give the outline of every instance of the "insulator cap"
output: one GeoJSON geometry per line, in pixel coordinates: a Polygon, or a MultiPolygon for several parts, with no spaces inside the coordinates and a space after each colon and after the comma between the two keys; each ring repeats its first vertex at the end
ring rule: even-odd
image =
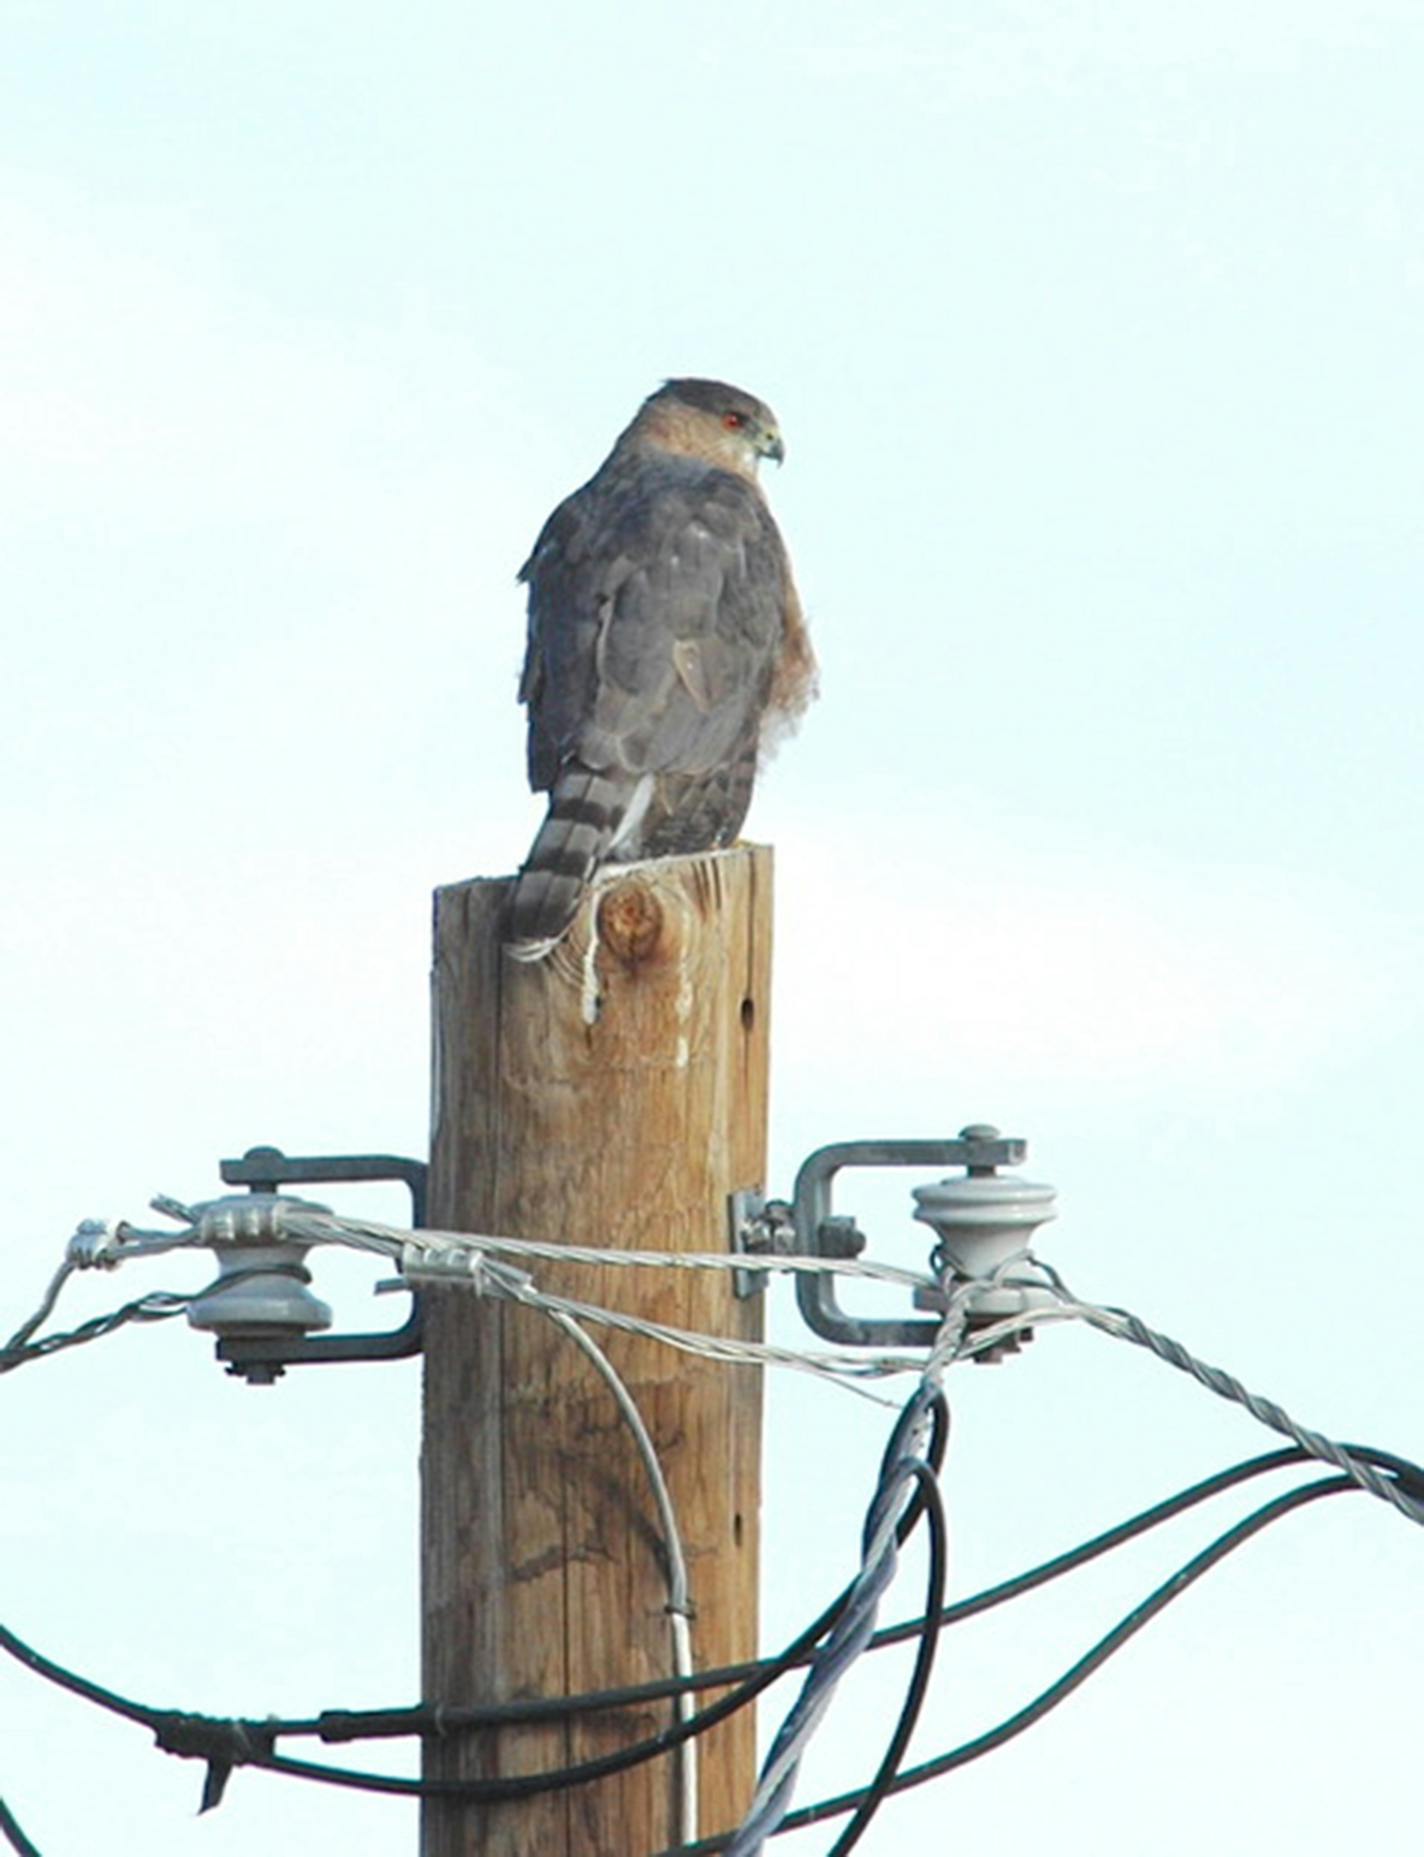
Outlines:
{"type": "Polygon", "coordinates": [[[310,1245],[282,1237],[285,1214],[295,1208],[305,1212],[326,1212],[326,1207],[288,1195],[255,1193],[226,1196],[193,1209],[199,1240],[213,1251],[220,1271],[215,1282],[189,1305],[187,1319],[192,1327],[226,1337],[304,1334],[331,1326],[332,1310],[307,1287],[310,1277],[302,1262],[310,1245]]]}
{"type": "MultiPolygon", "coordinates": [[[[939,1235],[944,1258],[956,1276],[968,1279],[989,1279],[1008,1260],[1029,1246],[1038,1227],[1056,1217],[1056,1190],[1049,1185],[991,1174],[953,1177],[913,1190],[917,1219],[931,1225],[939,1235]]],[[[976,1307],[983,1313],[1016,1313],[1046,1297],[1043,1291],[1007,1286],[989,1293],[976,1307]]]]}

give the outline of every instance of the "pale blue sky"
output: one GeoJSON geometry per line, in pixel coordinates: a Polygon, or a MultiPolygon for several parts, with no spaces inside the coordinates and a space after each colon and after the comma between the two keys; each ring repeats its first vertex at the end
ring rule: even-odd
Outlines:
{"type": "MultiPolygon", "coordinates": [[[[670,372],[730,377],[778,409],[789,459],[771,483],[823,657],[823,699],[772,769],[748,823],[779,855],[772,1186],[820,1141],[1000,1121],[1062,1195],[1045,1251],[1085,1293],[1131,1305],[1326,1430],[1419,1454],[1417,1132],[1420,1126],[1421,425],[1424,421],[1424,22],[1414,4],[778,4],[467,7],[10,3],[0,14],[0,530],[6,562],[0,1103],[9,1140],[0,1330],[27,1313],[76,1219],[214,1191],[217,1157],[267,1139],[297,1151],[425,1147],[427,920],[433,885],[517,864],[539,809],[522,789],[517,568],[547,508],[593,468],[641,395],[670,372]]],[[[4,1381],[5,1617],[43,1648],[140,1697],[227,1713],[398,1701],[415,1696],[415,1372],[408,1366],[292,1377],[267,1394],[236,1387],[177,1324],[32,1367],[4,1381]]],[[[1308,1512],[1244,1552],[1019,1745],[887,1810],[862,1847],[1080,1852],[1314,1850],[1397,1836],[1395,1773],[1413,1758],[1420,1540],[1365,1498],[1308,1512]]],[[[1055,1334],[1009,1368],[957,1377],[949,1489],[960,1592],[1011,1572],[1269,1439],[1163,1369],[1095,1337],[1055,1334]]],[[[220,1814],[194,1821],[199,1774],[13,1670],[0,1670],[4,1790],[45,1855],[413,1850],[413,1810],[239,1774],[220,1814]]],[[[773,1392],[767,1442],[767,1641],[780,1640],[848,1574],[882,1429],[879,1416],[800,1383],[773,1392]]],[[[1025,1700],[1205,1537],[1200,1525],[949,1639],[915,1753],[927,1756],[1025,1700]]],[[[807,1763],[803,1800],[869,1770],[903,1667],[849,1687],[807,1763]]],[[[854,1200],[885,1250],[920,1256],[900,1181],[854,1200]]],[[[153,1266],[76,1292],[74,1313],[202,1274],[153,1266]]],[[[344,1313],[364,1322],[368,1273],[350,1265],[344,1313]]]]}

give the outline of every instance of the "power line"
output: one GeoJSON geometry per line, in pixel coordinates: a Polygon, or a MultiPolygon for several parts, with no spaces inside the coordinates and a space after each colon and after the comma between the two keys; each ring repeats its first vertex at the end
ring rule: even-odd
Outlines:
{"type": "Polygon", "coordinates": [[[1370,1494],[1389,1503],[1408,1520],[1424,1526],[1424,1499],[1407,1493],[1397,1479],[1379,1475],[1371,1465],[1356,1458],[1347,1447],[1298,1423],[1276,1403],[1249,1390],[1231,1374],[1199,1359],[1181,1343],[1152,1328],[1129,1311],[1075,1303],[1076,1310],[1093,1327],[1143,1347],[1168,1364],[1184,1372],[1218,1396],[1243,1406],[1258,1422],[1293,1439],[1310,1456],[1341,1471],[1370,1494]]]}
{"type": "MultiPolygon", "coordinates": [[[[674,1674],[681,1682],[693,1673],[691,1622],[693,1614],[686,1553],[669,1486],[652,1436],[631,1393],[607,1354],[573,1318],[556,1311],[550,1317],[586,1356],[609,1389],[640,1455],[657,1510],[667,1563],[668,1611],[674,1674]]],[[[673,1748],[679,1836],[687,1840],[697,1828],[697,1767],[695,1734],[690,1734],[673,1748]]],[[[678,1721],[686,1727],[693,1715],[691,1693],[681,1688],[674,1697],[678,1721]]]]}
{"type": "MultiPolygon", "coordinates": [[[[36,1341],[13,1339],[0,1350],[0,1373],[5,1373],[51,1354],[100,1339],[131,1323],[145,1324],[166,1320],[183,1313],[193,1299],[192,1294],[154,1291],[103,1315],[92,1318],[72,1330],[45,1336],[36,1341]]],[[[16,1333],[21,1336],[34,1331],[30,1323],[16,1333]]]]}
{"type": "MultiPolygon", "coordinates": [[[[1343,1445],[1296,1423],[1284,1410],[1124,1310],[1080,1302],[1051,1270],[1034,1263],[1036,1284],[1058,1296],[1058,1308],[1036,1308],[1031,1320],[1075,1319],[1146,1349],[1294,1441],[1292,1446],[1223,1471],[1015,1579],[952,1606],[943,1605],[944,1524],[936,1478],[949,1422],[937,1382],[956,1357],[998,1339],[997,1328],[965,1335],[978,1292],[1013,1282],[1011,1258],[992,1280],[956,1282],[929,1360],[884,1354],[857,1357],[757,1348],[756,1358],[843,1377],[918,1369],[920,1382],[896,1422],[866,1519],[861,1574],[776,1658],[693,1675],[686,1638],[687,1582],[664,1478],[624,1388],[602,1368],[644,1456],[668,1547],[675,1676],[668,1680],[582,1696],[472,1709],[341,1712],[291,1722],[219,1718],[138,1704],[53,1663],[0,1627],[0,1647],[64,1688],[149,1728],[162,1749],[206,1762],[203,1809],[217,1805],[232,1769],[243,1764],[322,1783],[387,1793],[495,1802],[580,1785],[686,1747],[798,1664],[812,1669],[765,1762],[756,1796],[741,1828],[678,1850],[755,1857],[767,1836],[849,1811],[853,1815],[834,1852],[848,1853],[885,1797],[947,1772],[1017,1736],[1067,1696],[1166,1604],[1252,1534],[1306,1502],[1350,1488],[1362,1489],[1424,1524],[1424,1470],[1388,1453],[1343,1445]],[[1055,1578],[1240,1481],[1313,1458],[1342,1474],[1298,1488],[1259,1509],[1190,1561],[1033,1702],[975,1740],[915,1769],[896,1771],[926,1691],[939,1630],[1055,1578]],[[410,1778],[327,1765],[277,1753],[279,1735],[316,1733],[329,1740],[484,1728],[674,1697],[679,1721],[638,1744],[554,1771],[478,1781],[410,1778]],[[920,1641],[904,1706],[872,1784],[798,1811],[786,1810],[799,1761],[841,1675],[861,1653],[914,1636],[920,1641]],[[921,1618],[876,1632],[874,1616],[909,1532],[928,1517],[931,1597],[921,1618]],[[693,1714],[689,1697],[710,1686],[728,1689],[719,1700],[693,1714]]],[[[540,1291],[526,1272],[488,1252],[541,1257],[552,1248],[440,1233],[437,1254],[394,1228],[322,1219],[324,1240],[394,1254],[409,1278],[433,1274],[537,1309],[554,1320],[599,1365],[605,1358],[578,1322],[598,1320],[721,1359],[750,1358],[720,1338],[669,1328],[540,1291]]],[[[61,1334],[34,1339],[74,1268],[121,1261],[108,1235],[102,1255],[74,1254],[78,1235],[37,1310],[0,1351],[0,1372],[136,1323],[182,1314],[192,1296],[157,1291],[61,1334]]],[[[607,1253],[580,1247],[578,1259],[689,1268],[731,1267],[728,1258],[607,1253]]],[[[155,1250],[202,1241],[196,1215],[179,1208],[192,1227],[182,1236],[135,1234],[155,1250]]],[[[784,1259],[768,1267],[805,1268],[802,1260],[784,1259]]],[[[1027,1325],[1025,1316],[998,1325],[1008,1331],[1027,1325]]],[[[317,1234],[293,1228],[291,1236],[310,1243],[317,1234]]]]}
{"type": "Polygon", "coordinates": [[[41,1853],[24,1832],[3,1798],[0,1798],[0,1831],[18,1857],[41,1857],[41,1853]]]}
{"type": "MultiPolygon", "coordinates": [[[[1300,1486],[1256,1510],[1183,1565],[1066,1671],[1028,1704],[992,1728],[944,1754],[902,1772],[883,1789],[887,1795],[898,1794],[938,1778],[993,1751],[1025,1732],[1064,1700],[1144,1626],[1206,1572],[1252,1536],[1290,1512],[1326,1496],[1358,1492],[1358,1485],[1343,1475],[1300,1486]]],[[[857,1809],[873,1788],[863,1787],[790,1811],[782,1818],[773,1835],[799,1830],[857,1809]]],[[[729,1832],[656,1853],[654,1857],[710,1857],[730,1850],[735,1833],[729,1832]]]]}
{"type": "MultiPolygon", "coordinates": [[[[514,1797],[601,1776],[605,1763],[500,1781],[435,1781],[331,1767],[276,1754],[270,1743],[283,1735],[319,1732],[320,1718],[237,1720],[155,1708],[121,1695],[50,1660],[0,1624],[0,1647],[36,1674],[105,1709],[148,1728],[165,1750],[208,1760],[211,1775],[244,1763],[326,1784],[411,1796],[460,1796],[485,1800],[514,1797]]],[[[1014,1716],[948,1755],[902,1774],[886,1789],[891,1794],[953,1769],[1015,1737],[1070,1693],[1138,1630],[1213,1565],[1268,1524],[1318,1496],[1359,1488],[1351,1479],[1337,1478],[1302,1486],[1263,1506],[1222,1536],[1164,1584],[1061,1679],[1014,1716]]],[[[1284,1450],[1233,1466],[1024,1574],[943,1609],[942,1623],[951,1624],[1000,1604],[1049,1581],[1241,1482],[1306,1460],[1303,1452],[1284,1450]]],[[[748,1692],[703,1711],[687,1726],[700,1733],[745,1701],[789,1667],[812,1631],[822,1636],[844,1594],[797,1641],[795,1654],[784,1653],[747,1681],[748,1692]]],[[[868,1789],[863,1789],[790,1813],[779,1828],[790,1830],[857,1807],[868,1789]]],[[[1424,1498],[1424,1468],[1385,1452],[1353,1446],[1355,1454],[1386,1469],[1424,1498]]],[[[651,1758],[687,1729],[681,1725],[608,1759],[651,1758]]],[[[552,1713],[577,1705],[619,1706],[627,1691],[611,1691],[549,1705],[552,1713]]],[[[875,1634],[874,1648],[920,1634],[925,1622],[922,1618],[875,1634]]],[[[725,1849],[725,1837],[685,1848],[689,1853],[725,1849]]],[[[695,1686],[727,1680],[724,1671],[699,1674],[695,1686]]],[[[665,1682],[642,1687],[665,1696],[676,1687],[665,1682]]],[[[513,1717],[484,1711],[486,1726],[513,1717]]],[[[434,1732],[435,1713],[429,1712],[423,1731],[434,1732]]],[[[334,1721],[346,1724],[351,1717],[335,1711],[334,1721]]]]}
{"type": "MultiPolygon", "coordinates": [[[[433,1709],[425,1706],[383,1711],[327,1711],[316,1717],[276,1719],[272,1725],[279,1736],[314,1735],[329,1743],[414,1735],[563,1718],[580,1713],[629,1709],[676,1694],[679,1686],[665,1678],[560,1698],[520,1699],[502,1703],[433,1709]]],[[[948,1626],[984,1612],[1062,1576],[1216,1496],[1264,1474],[1311,1461],[1300,1447],[1287,1447],[1242,1462],[1209,1476],[1038,1566],[943,1608],[942,1623],[948,1626]]],[[[775,1658],[754,1660],[697,1672],[684,1687],[701,1691],[742,1682],[760,1673],[779,1674],[810,1661],[815,1651],[797,1647],[813,1627],[775,1658]]],[[[1349,1445],[1352,1456],[1386,1469],[1424,1495],[1422,1474],[1406,1460],[1369,1446],[1349,1445]]],[[[872,1652],[919,1635],[921,1619],[879,1629],[866,1646],[872,1652]]],[[[821,1615],[815,1637],[822,1636],[844,1593],[821,1615]]]]}
{"type": "MultiPolygon", "coordinates": [[[[896,1575],[899,1544],[897,1524],[916,1487],[924,1489],[922,1447],[934,1405],[944,1403],[937,1383],[963,1325],[962,1307],[957,1307],[946,1324],[949,1335],[943,1354],[926,1373],[898,1420],[885,1450],[877,1486],[863,1527],[862,1568],[850,1587],[846,1604],[817,1652],[804,1686],[782,1724],[765,1758],[751,1804],[728,1848],[729,1857],[754,1857],[787,1809],[802,1755],[825,1713],[842,1676],[861,1655],[871,1637],[880,1600],[896,1575]]],[[[938,1627],[937,1613],[922,1639],[932,1650],[938,1627]]],[[[940,1529],[944,1525],[936,1487],[932,1494],[940,1529]]]]}
{"type": "Polygon", "coordinates": [[[942,1626],[948,1562],[947,1524],[937,1479],[927,1464],[916,1461],[907,1466],[925,1495],[930,1544],[926,1611],[906,1695],[884,1756],[850,1822],[827,1857],[847,1857],[866,1829],[888,1792],[921,1712],[926,1695],[942,1626]]]}
{"type": "MultiPolygon", "coordinates": [[[[848,1588],[807,1627],[782,1656],[751,1667],[753,1673],[732,1693],[690,1719],[643,1742],[579,1765],[540,1774],[485,1781],[431,1780],[358,1771],[298,1760],[276,1753],[273,1744],[282,1734],[314,1732],[311,1721],[251,1720],[214,1717],[185,1711],[156,1709],[123,1696],[50,1660],[0,1624],[0,1647],[38,1675],[107,1710],[149,1728],[164,1751],[202,1758],[210,1763],[204,1807],[216,1804],[233,1765],[247,1764],[327,1784],[408,1796],[472,1798],[488,1802],[524,1797],[600,1778],[668,1751],[679,1742],[706,1731],[748,1703],[824,1635],[847,1602],[848,1588]]],[[[935,1410],[927,1458],[935,1470],[942,1461],[948,1426],[945,1413],[935,1410]]],[[[683,1684],[664,1682],[650,1686],[661,1697],[696,1688],[706,1679],[698,1678],[683,1684]]],[[[917,1498],[900,1524],[906,1538],[919,1520],[924,1504],[917,1498]]],[[[429,1711],[424,1732],[440,1732],[443,1725],[439,1711],[429,1711]]]]}

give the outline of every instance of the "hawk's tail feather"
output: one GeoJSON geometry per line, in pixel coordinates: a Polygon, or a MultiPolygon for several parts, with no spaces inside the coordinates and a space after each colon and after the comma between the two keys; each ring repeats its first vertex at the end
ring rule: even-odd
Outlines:
{"type": "Polygon", "coordinates": [[[560,772],[550,793],[549,807],[513,888],[508,907],[506,939],[511,955],[526,962],[540,959],[557,944],[574,920],[587,885],[609,850],[628,829],[630,812],[636,808],[638,783],[627,775],[609,776],[574,763],[560,772]]]}

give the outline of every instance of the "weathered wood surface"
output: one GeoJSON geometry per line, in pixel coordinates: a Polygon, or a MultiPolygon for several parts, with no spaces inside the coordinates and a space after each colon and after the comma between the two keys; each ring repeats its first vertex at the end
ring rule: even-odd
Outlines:
{"type": "MultiPolygon", "coordinates": [[[[540,964],[517,964],[499,946],[505,881],[474,881],[438,891],[435,920],[431,1224],[438,1227],[638,1249],[726,1251],[728,1193],[765,1183],[772,858],[762,847],[635,867],[599,889],[565,943],[540,964]]],[[[427,1294],[423,1464],[424,1696],[453,1705],[564,1694],[654,1679],[672,1669],[664,1564],[647,1477],[607,1389],[573,1344],[544,1316],[452,1289],[427,1294]]],[[[660,1452],[689,1552],[697,1667],[720,1665],[755,1655],[759,1519],[760,1384],[757,1368],[715,1365],[645,1340],[592,1329],[634,1394],[660,1452]]],[[[666,1756],[621,1776],[529,1801],[482,1807],[431,1801],[424,1816],[424,1857],[644,1857],[675,1841],[672,1762],[666,1756]]],[[[736,1301],[726,1274],[536,1265],[539,1286],[691,1329],[759,1335],[758,1300],[736,1301]]],[[[474,1777],[549,1769],[619,1747],[672,1721],[671,1703],[615,1715],[451,1737],[427,1746],[428,1773],[474,1777]]],[[[746,1711],[698,1742],[702,1829],[735,1823],[754,1782],[753,1720],[746,1711]]]]}

